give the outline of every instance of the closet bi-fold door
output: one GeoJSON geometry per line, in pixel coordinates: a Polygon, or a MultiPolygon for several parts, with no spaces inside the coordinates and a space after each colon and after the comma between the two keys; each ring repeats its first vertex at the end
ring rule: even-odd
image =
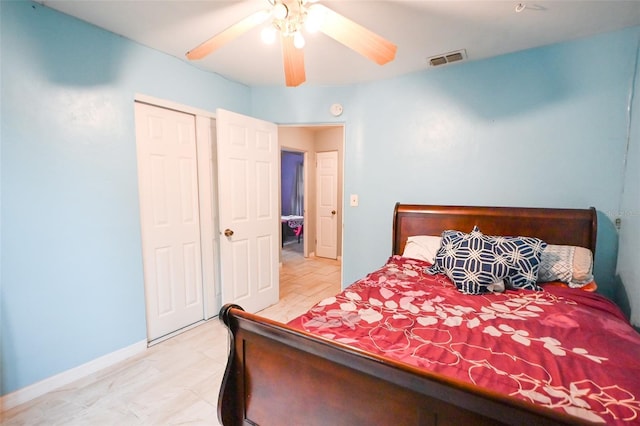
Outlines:
{"type": "Polygon", "coordinates": [[[140,207],[148,341],[152,341],[203,319],[203,295],[201,253],[195,116],[190,114],[136,102],[135,107],[140,207]]]}

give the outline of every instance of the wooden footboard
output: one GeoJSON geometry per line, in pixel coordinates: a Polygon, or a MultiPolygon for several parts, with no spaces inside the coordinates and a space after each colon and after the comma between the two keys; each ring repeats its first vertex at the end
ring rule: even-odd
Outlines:
{"type": "Polygon", "coordinates": [[[238,305],[225,305],[220,312],[220,318],[230,331],[230,353],[219,396],[218,417],[225,426],[246,424],[255,425],[491,425],[503,424],[524,425],[588,424],[580,419],[439,375],[427,372],[299,331],[282,324],[245,312],[238,305]]]}

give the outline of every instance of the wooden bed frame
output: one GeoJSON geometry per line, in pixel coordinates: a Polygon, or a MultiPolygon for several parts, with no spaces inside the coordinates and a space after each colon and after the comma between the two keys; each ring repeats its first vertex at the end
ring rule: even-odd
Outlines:
{"type": "MultiPolygon", "coordinates": [[[[218,417],[225,426],[232,425],[484,425],[510,424],[521,425],[588,424],[580,419],[518,399],[480,388],[474,385],[397,362],[291,328],[283,324],[245,312],[237,305],[225,305],[220,312],[220,318],[230,330],[230,353],[219,396],[218,417]]],[[[583,246],[595,251],[597,225],[595,209],[561,209],[489,207],[433,206],[396,204],[393,221],[393,254],[402,254],[407,237],[413,235],[439,235],[444,229],[456,229],[468,232],[477,224],[484,234],[536,236],[549,243],[583,246]]]]}

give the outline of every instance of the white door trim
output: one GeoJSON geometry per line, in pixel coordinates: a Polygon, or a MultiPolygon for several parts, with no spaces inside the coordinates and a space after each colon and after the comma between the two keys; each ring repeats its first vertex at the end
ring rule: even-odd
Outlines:
{"type": "Polygon", "coordinates": [[[172,109],[177,111],[191,114],[197,116],[212,118],[216,117],[214,112],[212,112],[171,101],[143,94],[136,93],[134,96],[134,101],[145,103],[168,109],[172,109]]]}

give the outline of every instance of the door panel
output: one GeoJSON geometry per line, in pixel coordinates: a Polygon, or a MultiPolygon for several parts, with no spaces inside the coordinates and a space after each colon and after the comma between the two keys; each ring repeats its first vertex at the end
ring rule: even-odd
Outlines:
{"type": "Polygon", "coordinates": [[[277,139],[277,127],[273,124],[223,110],[216,110],[218,137],[220,228],[223,234],[221,239],[222,297],[223,303],[237,303],[249,312],[256,312],[278,302],[279,295],[279,239],[278,176],[277,172],[279,149],[277,139]]]}
{"type": "Polygon", "coordinates": [[[158,309],[157,316],[165,316],[174,311],[174,300],[171,281],[171,255],[169,247],[160,247],[155,249],[156,282],[157,292],[156,300],[157,300],[158,309]]]}
{"type": "Polygon", "coordinates": [[[193,115],[144,104],[136,103],[136,143],[137,147],[145,290],[147,313],[147,338],[151,341],[203,319],[202,274],[200,236],[197,157],[195,133],[195,119],[193,115]]]}
{"type": "Polygon", "coordinates": [[[337,211],[338,199],[337,195],[338,185],[337,165],[338,161],[337,151],[317,152],[317,188],[316,192],[317,200],[317,215],[316,256],[323,257],[337,259],[337,234],[338,218],[337,211]]]}

